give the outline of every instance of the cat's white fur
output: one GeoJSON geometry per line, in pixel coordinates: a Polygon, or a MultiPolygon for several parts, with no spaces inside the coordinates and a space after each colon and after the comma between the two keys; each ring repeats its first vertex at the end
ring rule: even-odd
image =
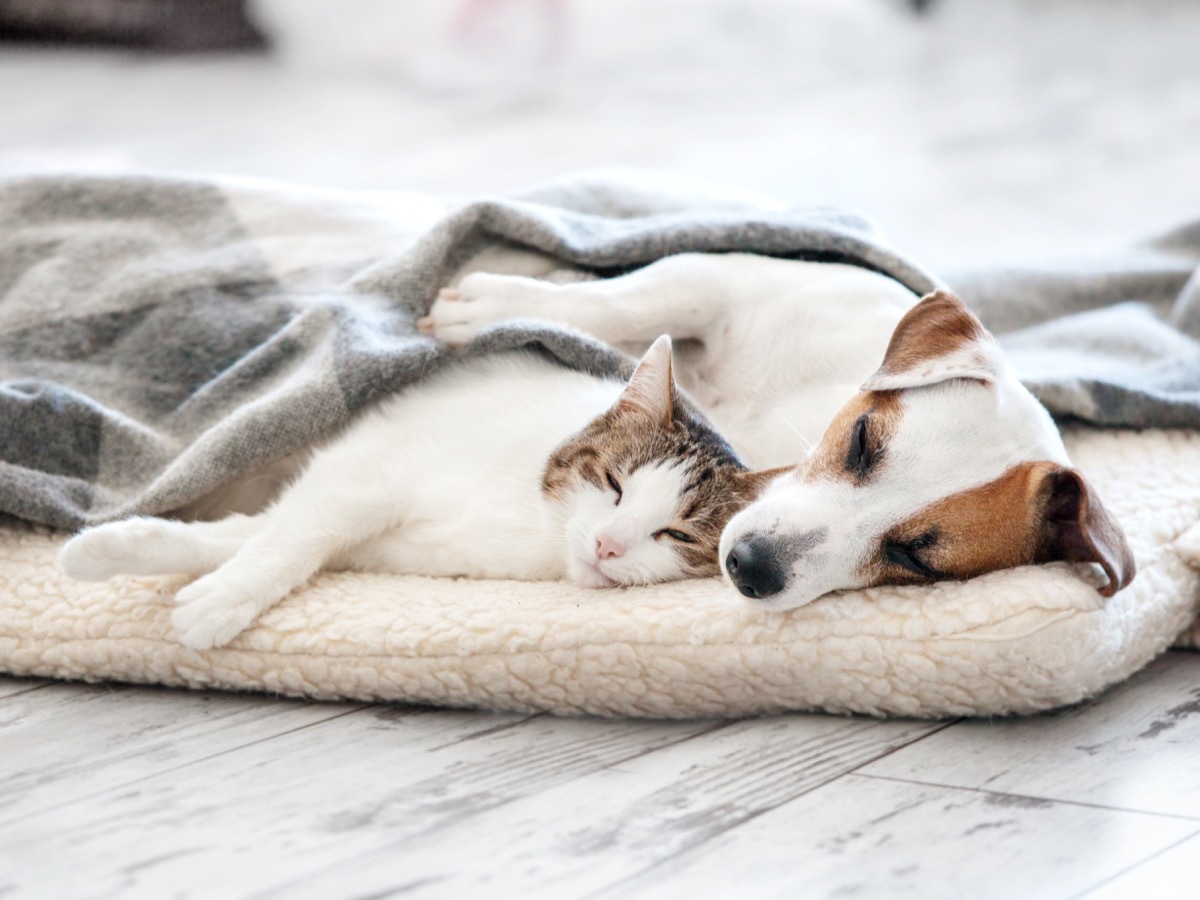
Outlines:
{"type": "Polygon", "coordinates": [[[649,536],[668,526],[679,513],[679,500],[684,490],[684,473],[681,466],[664,461],[637,469],[623,478],[621,505],[614,505],[612,493],[593,490],[576,490],[563,498],[567,518],[566,539],[570,550],[567,555],[568,574],[574,581],[588,586],[605,587],[620,583],[653,583],[682,577],[677,558],[662,541],[648,540],[649,536]]]}
{"type": "Polygon", "coordinates": [[[59,557],[64,570],[78,579],[99,580],[118,574],[192,573],[203,576],[178,592],[173,620],[184,643],[197,649],[224,645],[281,598],[326,567],[427,575],[556,580],[568,576],[593,587],[681,578],[683,566],[668,542],[653,537],[677,517],[683,483],[671,466],[649,467],[625,479],[619,506],[612,491],[582,483],[562,497],[544,498],[540,490],[543,469],[554,448],[623,398],[670,409],[670,340],[665,338],[652,345],[630,385],[569,370],[530,353],[510,353],[465,361],[395,395],[356,419],[342,435],[315,451],[299,478],[263,514],[192,523],[156,518],[137,518],[88,529],[67,544],[59,557]]]}

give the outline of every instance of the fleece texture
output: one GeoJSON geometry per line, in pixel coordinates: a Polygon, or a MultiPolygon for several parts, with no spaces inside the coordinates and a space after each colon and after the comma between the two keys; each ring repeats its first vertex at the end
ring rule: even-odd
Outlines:
{"type": "Polygon", "coordinates": [[[174,641],[169,620],[172,594],[183,580],[120,578],[104,584],[77,584],[55,573],[53,558],[65,535],[15,520],[0,531],[0,668],[12,674],[258,691],[312,698],[402,701],[453,706],[652,717],[737,716],[793,709],[935,717],[1036,712],[1078,702],[1131,675],[1179,637],[1190,643],[1200,590],[1200,435],[1186,431],[1102,431],[1077,428],[1066,435],[1069,452],[1125,528],[1140,569],[1132,585],[1106,601],[1095,589],[1096,573],[1062,564],[997,572],[968,582],[845,592],[786,613],[755,612],[717,579],[594,592],[567,584],[458,580],[328,573],[272,610],[225,649],[197,653],[174,641]]]}

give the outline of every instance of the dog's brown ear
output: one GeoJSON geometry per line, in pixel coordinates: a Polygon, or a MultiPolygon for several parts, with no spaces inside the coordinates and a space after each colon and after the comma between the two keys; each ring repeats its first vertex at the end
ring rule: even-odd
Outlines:
{"type": "Polygon", "coordinates": [[[1136,573],[1136,564],[1124,532],[1108,512],[1088,482],[1075,469],[1053,466],[1045,470],[1039,490],[1040,498],[1044,504],[1041,561],[1092,562],[1101,565],[1109,580],[1108,585],[1099,589],[1102,595],[1108,598],[1131,583],[1136,573]]]}
{"type": "Polygon", "coordinates": [[[939,291],[928,295],[907,312],[895,328],[880,369],[861,386],[864,391],[896,390],[935,384],[952,378],[966,378],[991,383],[1000,377],[1003,361],[995,341],[976,316],[969,311],[959,298],[946,291],[939,291]]]}

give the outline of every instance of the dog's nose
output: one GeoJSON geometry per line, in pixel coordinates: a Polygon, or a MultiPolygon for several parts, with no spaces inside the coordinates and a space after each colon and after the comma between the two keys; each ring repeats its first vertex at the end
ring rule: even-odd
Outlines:
{"type": "Polygon", "coordinates": [[[761,599],[779,593],[786,584],[786,572],[772,542],[759,537],[749,537],[736,542],[725,559],[726,569],[735,585],[742,594],[750,598],[761,599]]]}

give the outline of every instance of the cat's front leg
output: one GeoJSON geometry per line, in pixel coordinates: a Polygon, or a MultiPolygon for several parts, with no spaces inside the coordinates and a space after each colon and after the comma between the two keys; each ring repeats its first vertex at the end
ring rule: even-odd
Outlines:
{"type": "Polygon", "coordinates": [[[609,343],[646,342],[666,333],[677,339],[703,339],[729,311],[728,292],[719,257],[697,254],[686,254],[667,258],[617,278],[561,284],[523,277],[483,273],[470,274],[455,288],[442,291],[427,316],[418,323],[423,331],[455,344],[468,343],[486,327],[508,318],[534,318],[563,323],[609,343]]]}
{"type": "Polygon", "coordinates": [[[279,601],[305,584],[332,560],[340,559],[347,551],[396,526],[400,516],[401,493],[371,466],[370,457],[377,450],[374,443],[356,438],[352,432],[317,456],[302,475],[269,510],[254,518],[262,525],[221,567],[178,591],[172,621],[183,643],[198,650],[223,646],[279,601]]]}
{"type": "Polygon", "coordinates": [[[387,517],[380,512],[389,505],[385,502],[374,507],[349,498],[343,507],[335,508],[337,498],[311,490],[293,490],[261,517],[265,524],[220,567],[181,589],[175,596],[177,607],[171,618],[183,644],[198,650],[224,646],[273,606],[307,582],[329,563],[387,528],[387,517]]]}
{"type": "Polygon", "coordinates": [[[170,618],[182,644],[191,648],[205,650],[224,646],[252,624],[261,614],[273,606],[299,584],[290,581],[265,584],[240,572],[220,570],[197,580],[179,591],[175,598],[177,606],[170,618]]]}
{"type": "Polygon", "coordinates": [[[293,540],[272,530],[261,533],[249,541],[227,562],[215,571],[182,588],[175,596],[177,607],[172,615],[172,622],[183,644],[197,650],[224,646],[254,622],[258,617],[316,574],[330,552],[327,548],[317,546],[310,540],[293,540]]]}

